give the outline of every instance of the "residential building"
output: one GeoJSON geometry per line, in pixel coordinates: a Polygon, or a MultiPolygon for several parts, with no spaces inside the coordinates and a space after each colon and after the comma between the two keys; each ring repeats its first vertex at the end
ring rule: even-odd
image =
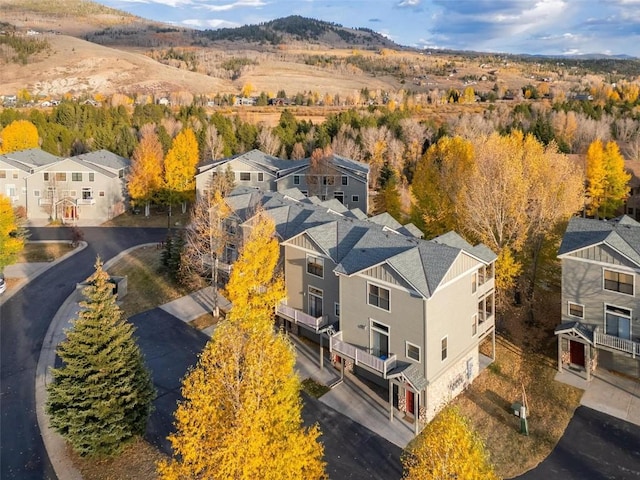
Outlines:
{"type": "Polygon", "coordinates": [[[39,149],[32,149],[0,155],[0,191],[8,195],[16,207],[24,207],[28,220],[47,220],[52,219],[74,223],[81,219],[96,223],[101,223],[124,212],[126,199],[126,175],[129,165],[129,160],[105,150],[96,151],[72,157],[63,158],[52,155],[39,149]]]}
{"type": "Polygon", "coordinates": [[[617,371],[638,378],[640,371],[640,223],[627,216],[622,216],[609,221],[572,217],[563,238],[558,255],[562,265],[562,311],[561,324],[555,329],[558,340],[558,367],[560,371],[565,368],[580,372],[588,381],[596,367],[617,371]]]}
{"type": "Polygon", "coordinates": [[[252,187],[263,191],[282,192],[295,188],[307,196],[315,196],[322,201],[336,199],[350,210],[357,208],[366,214],[368,210],[368,192],[369,170],[368,165],[336,155],[331,156],[319,162],[311,162],[310,158],[299,160],[285,160],[263,153],[257,149],[239,155],[209,162],[199,166],[196,176],[196,192],[199,197],[207,189],[213,173],[224,173],[229,169],[234,172],[235,184],[239,186],[252,187]]]}
{"type": "Polygon", "coordinates": [[[388,221],[377,223],[343,207],[337,212],[335,199],[323,202],[291,190],[284,193],[237,189],[226,198],[241,229],[251,229],[252,216],[258,205],[274,220],[281,247],[281,257],[288,297],[276,310],[279,321],[289,330],[329,347],[335,368],[348,369],[388,390],[390,418],[395,418],[397,409],[410,418],[420,417],[420,422],[413,420],[416,430],[434,417],[443,406],[467,387],[491,359],[480,354],[480,344],[487,340],[494,353],[495,326],[494,264],[497,256],[483,245],[472,246],[453,231],[426,242],[412,225],[390,228],[388,221]]]}

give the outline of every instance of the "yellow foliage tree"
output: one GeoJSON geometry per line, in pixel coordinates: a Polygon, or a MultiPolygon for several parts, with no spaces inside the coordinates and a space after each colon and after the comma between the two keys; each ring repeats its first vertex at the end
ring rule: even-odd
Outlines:
{"type": "Polygon", "coordinates": [[[629,192],[628,185],[631,175],[624,169],[624,159],[619,150],[617,143],[613,141],[607,142],[605,147],[600,139],[591,143],[587,151],[586,162],[587,195],[589,199],[587,214],[599,217],[610,218],[622,204],[629,192]]]}
{"type": "Polygon", "coordinates": [[[162,179],[163,159],[164,153],[160,142],[155,132],[150,129],[144,129],[142,137],[139,143],[134,150],[132,160],[131,170],[127,180],[128,191],[133,200],[145,203],[145,216],[149,216],[149,205],[153,197],[159,194],[161,190],[163,181],[162,179]]]}
{"type": "Polygon", "coordinates": [[[38,130],[34,124],[26,120],[15,120],[5,127],[0,133],[1,144],[0,153],[9,153],[17,151],[39,147],[39,141],[38,130]]]}
{"type": "Polygon", "coordinates": [[[24,237],[20,231],[11,201],[7,196],[0,194],[0,274],[6,266],[14,263],[18,255],[22,250],[24,246],[24,237]]]}
{"type": "Polygon", "coordinates": [[[235,263],[225,292],[233,307],[229,317],[231,321],[250,324],[267,319],[270,325],[277,305],[286,295],[283,278],[278,274],[274,274],[279,256],[279,245],[275,235],[275,226],[272,220],[263,212],[259,212],[252,220],[251,230],[247,240],[241,251],[238,259],[235,263]]]}
{"type": "Polygon", "coordinates": [[[405,472],[404,479],[411,480],[449,480],[453,478],[469,480],[497,480],[497,476],[489,462],[483,443],[471,428],[467,421],[454,406],[444,410],[430,423],[426,427],[417,440],[412,448],[404,453],[402,459],[405,472]]]}
{"type": "Polygon", "coordinates": [[[192,199],[195,193],[195,179],[196,169],[199,159],[199,155],[198,144],[194,132],[190,128],[186,128],[176,136],[170,149],[167,153],[164,162],[164,186],[168,204],[171,205],[175,200],[183,202],[183,214],[186,210],[186,201],[192,199]]]}
{"type": "Polygon", "coordinates": [[[242,96],[246,98],[251,96],[251,95],[254,90],[254,88],[252,84],[248,82],[243,86],[243,87],[241,92],[242,96]]]}

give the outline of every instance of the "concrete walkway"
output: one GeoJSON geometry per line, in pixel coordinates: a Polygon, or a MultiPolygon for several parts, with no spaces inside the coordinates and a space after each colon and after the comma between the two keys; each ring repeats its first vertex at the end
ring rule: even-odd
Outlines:
{"type": "Polygon", "coordinates": [[[556,374],[555,380],[584,390],[580,403],[585,406],[640,426],[640,381],[614,374],[604,370],[598,369],[594,373],[590,382],[569,370],[565,369],[556,374]]]}

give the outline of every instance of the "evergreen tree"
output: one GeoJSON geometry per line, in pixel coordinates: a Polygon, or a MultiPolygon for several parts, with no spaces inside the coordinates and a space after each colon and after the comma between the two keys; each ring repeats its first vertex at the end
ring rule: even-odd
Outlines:
{"type": "Polygon", "coordinates": [[[377,194],[374,200],[374,214],[386,212],[398,221],[402,221],[402,211],[400,194],[398,187],[397,177],[393,169],[390,168],[388,163],[385,163],[381,170],[378,182],[377,194]]]}
{"type": "Polygon", "coordinates": [[[52,369],[53,381],[47,387],[49,396],[46,406],[53,428],[63,436],[80,455],[111,455],[119,453],[125,444],[144,433],[151,410],[155,392],[149,371],[145,367],[143,356],[133,337],[134,327],[127,322],[116,302],[113,286],[98,256],[95,266],[95,273],[88,279],[89,285],[83,291],[86,301],[79,303],[82,308],[63,342],[58,346],[57,353],[63,363],[63,367],[52,369]]]}

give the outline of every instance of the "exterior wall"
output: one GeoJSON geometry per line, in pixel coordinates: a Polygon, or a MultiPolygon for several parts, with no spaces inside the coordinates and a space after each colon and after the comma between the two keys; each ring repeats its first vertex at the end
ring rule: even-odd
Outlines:
{"type": "Polygon", "coordinates": [[[102,173],[94,171],[87,165],[67,160],[52,165],[38,171],[27,178],[27,198],[28,218],[33,219],[49,219],[52,214],[51,205],[40,205],[40,200],[45,199],[48,187],[55,184],[50,180],[44,181],[44,172],[49,173],[49,178],[55,178],[56,173],[66,173],[66,181],[55,181],[56,198],[60,199],[68,196],[78,202],[80,219],[88,219],[100,221],[106,220],[123,212],[125,199],[123,179],[115,177],[108,177],[102,173]],[[96,203],[82,202],[82,188],[91,188],[92,197],[96,203]],[[82,173],[82,181],[72,181],[72,173],[82,173]],[[89,173],[94,173],[94,181],[89,181],[89,173]],[[39,191],[39,196],[35,196],[35,191],[39,191]]]}
{"type": "Polygon", "coordinates": [[[389,352],[396,355],[398,361],[418,363],[414,360],[406,357],[406,342],[408,341],[420,348],[420,365],[425,365],[426,354],[424,341],[425,337],[425,300],[408,286],[381,280],[372,276],[360,274],[349,277],[340,275],[340,297],[341,312],[340,329],[343,333],[343,340],[371,353],[371,320],[389,326],[389,352]],[[368,283],[371,283],[386,288],[390,291],[389,311],[384,310],[368,304],[368,283]]]}
{"type": "Polygon", "coordinates": [[[25,180],[28,177],[29,173],[1,161],[0,162],[0,171],[4,172],[6,178],[0,178],[0,194],[10,197],[14,207],[22,206],[22,207],[26,208],[27,196],[27,190],[25,180]]]}
{"type": "Polygon", "coordinates": [[[281,178],[277,183],[277,188],[279,192],[291,188],[297,188],[311,196],[315,195],[321,198],[328,200],[335,198],[337,192],[342,192],[343,196],[343,204],[349,209],[358,208],[366,213],[368,209],[367,186],[366,181],[351,175],[343,174],[339,172],[335,173],[327,173],[327,176],[331,176],[334,178],[333,185],[323,185],[321,180],[319,185],[311,184],[307,184],[307,179],[308,167],[297,172],[281,178]],[[342,185],[342,177],[347,176],[347,185],[342,185]],[[299,178],[299,183],[294,183],[294,177],[299,178]],[[358,196],[357,200],[354,201],[353,196],[358,196]]]}
{"type": "Polygon", "coordinates": [[[427,388],[426,401],[426,422],[430,422],[444,406],[468,387],[473,380],[479,375],[479,351],[477,343],[462,354],[456,361],[449,364],[447,370],[443,372],[440,376],[432,380],[427,388]]]}
{"type": "Polygon", "coordinates": [[[434,379],[441,377],[445,371],[450,369],[464,358],[472,348],[477,350],[480,335],[494,324],[495,314],[484,322],[481,329],[479,325],[475,335],[473,333],[472,323],[478,312],[478,302],[481,296],[492,290],[494,285],[493,279],[486,282],[473,293],[472,284],[472,278],[480,264],[476,263],[476,269],[469,270],[439,288],[427,302],[427,328],[426,337],[428,342],[426,363],[427,369],[425,377],[430,382],[434,379]],[[442,361],[442,339],[447,336],[447,354],[446,359],[442,361]]]}
{"type": "Polygon", "coordinates": [[[605,332],[604,312],[605,304],[616,306],[631,310],[631,336],[637,342],[640,338],[640,269],[631,269],[632,263],[608,249],[601,247],[593,247],[587,251],[583,251],[580,256],[562,258],[562,322],[581,321],[587,324],[598,325],[603,333],[605,332]],[[634,296],[622,293],[604,290],[603,285],[604,268],[620,271],[634,275],[634,296]],[[569,301],[584,306],[584,319],[569,315],[569,301]],[[605,264],[601,259],[608,261],[605,264]]]}
{"type": "Polygon", "coordinates": [[[254,166],[237,159],[228,162],[214,169],[210,169],[200,174],[196,175],[196,190],[197,196],[200,196],[204,190],[206,190],[214,171],[223,174],[227,171],[228,165],[233,171],[235,176],[234,180],[236,186],[240,186],[253,187],[263,191],[276,191],[275,175],[264,170],[258,169],[254,166]],[[244,181],[240,179],[241,172],[250,173],[250,180],[244,181]],[[258,173],[263,173],[263,181],[258,180],[258,173]]]}
{"type": "Polygon", "coordinates": [[[335,303],[339,303],[339,281],[333,271],[337,264],[314,249],[310,248],[310,241],[303,246],[296,246],[288,245],[284,246],[285,264],[285,279],[287,291],[287,305],[309,314],[309,286],[322,290],[322,314],[328,316],[331,323],[339,321],[339,317],[335,316],[335,303]],[[306,271],[306,260],[308,254],[324,258],[323,279],[311,274],[306,271]]]}

